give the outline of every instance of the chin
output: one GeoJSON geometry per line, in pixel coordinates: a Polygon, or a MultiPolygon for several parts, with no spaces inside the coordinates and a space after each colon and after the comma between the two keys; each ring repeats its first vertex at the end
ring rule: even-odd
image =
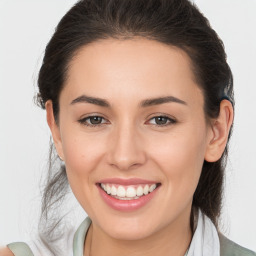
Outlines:
{"type": "Polygon", "coordinates": [[[134,229],[131,227],[127,229],[118,229],[120,228],[115,229],[111,229],[109,232],[109,236],[113,237],[114,239],[121,240],[128,240],[128,241],[145,239],[146,237],[150,236],[152,231],[150,229],[150,231],[145,229],[139,228],[134,228],[134,229]]]}
{"type": "Polygon", "coordinates": [[[107,234],[111,237],[120,240],[138,240],[143,239],[149,236],[154,233],[154,223],[152,223],[152,220],[146,220],[146,218],[145,217],[144,221],[139,221],[139,219],[133,220],[132,219],[128,220],[127,219],[113,222],[108,222],[108,225],[104,225],[104,228],[102,225],[102,227],[107,234]]]}

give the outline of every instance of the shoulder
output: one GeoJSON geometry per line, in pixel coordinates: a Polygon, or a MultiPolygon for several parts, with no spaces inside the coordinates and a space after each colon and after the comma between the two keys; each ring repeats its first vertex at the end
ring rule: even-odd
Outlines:
{"type": "Polygon", "coordinates": [[[14,255],[10,249],[6,246],[1,246],[0,249],[0,256],[14,256],[14,255]]]}
{"type": "Polygon", "coordinates": [[[220,255],[223,256],[256,256],[256,253],[237,244],[230,240],[226,237],[223,234],[219,233],[220,243],[220,255]]]}
{"type": "Polygon", "coordinates": [[[34,256],[30,248],[26,243],[22,242],[13,242],[15,243],[10,243],[0,249],[0,256],[34,256]]]}

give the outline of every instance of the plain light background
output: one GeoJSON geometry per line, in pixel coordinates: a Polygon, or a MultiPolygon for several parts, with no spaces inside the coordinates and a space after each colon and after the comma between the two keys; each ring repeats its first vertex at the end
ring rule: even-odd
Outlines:
{"type": "MultiPolygon", "coordinates": [[[[45,112],[33,104],[33,98],[35,91],[37,74],[42,60],[44,50],[59,20],[76,1],[72,0],[26,0],[20,1],[0,0],[0,160],[0,244],[6,244],[10,242],[27,240],[36,229],[40,200],[40,189],[38,185],[41,176],[46,170],[50,133],[46,123],[45,112]]],[[[228,60],[234,75],[234,81],[236,105],[234,132],[232,137],[226,179],[226,189],[222,220],[222,229],[229,238],[246,247],[256,251],[256,126],[256,108],[255,104],[256,86],[256,14],[256,0],[195,0],[199,8],[206,16],[225,44],[228,60]]],[[[74,210],[77,214],[73,225],[78,225],[86,215],[78,205],[74,210]]]]}

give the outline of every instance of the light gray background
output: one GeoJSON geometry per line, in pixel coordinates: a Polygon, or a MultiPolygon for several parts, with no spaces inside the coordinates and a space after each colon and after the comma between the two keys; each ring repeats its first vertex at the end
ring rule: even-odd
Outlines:
{"type": "MultiPolygon", "coordinates": [[[[40,190],[38,186],[40,177],[46,170],[46,165],[50,133],[45,120],[45,112],[33,104],[33,97],[35,90],[37,73],[42,59],[44,49],[59,20],[75,2],[74,0],[50,0],[46,1],[32,0],[0,1],[0,244],[29,239],[31,232],[35,231],[40,203],[40,190]]],[[[256,141],[256,109],[255,105],[256,85],[256,31],[256,0],[195,0],[199,7],[210,21],[212,25],[224,42],[229,62],[234,75],[236,109],[234,131],[230,151],[230,155],[227,172],[226,193],[222,218],[222,229],[229,238],[246,247],[256,250],[256,141]]],[[[80,206],[76,207],[77,217],[74,225],[78,225],[85,216],[80,206]]]]}

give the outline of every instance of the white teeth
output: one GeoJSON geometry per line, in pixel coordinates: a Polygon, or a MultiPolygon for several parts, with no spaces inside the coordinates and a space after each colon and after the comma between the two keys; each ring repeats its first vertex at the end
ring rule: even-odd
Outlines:
{"type": "Polygon", "coordinates": [[[156,184],[152,184],[149,189],[149,192],[151,192],[156,188],[156,184]]]}
{"type": "Polygon", "coordinates": [[[143,190],[142,186],[139,186],[137,189],[137,193],[136,191],[137,196],[142,196],[144,191],[143,190]]]}
{"type": "Polygon", "coordinates": [[[107,194],[110,194],[111,192],[111,187],[107,184],[106,188],[107,192],[107,194]]]}
{"type": "Polygon", "coordinates": [[[149,192],[149,185],[146,185],[144,188],[144,195],[147,195],[149,192]]]}
{"type": "Polygon", "coordinates": [[[112,196],[117,195],[117,190],[115,186],[112,186],[111,191],[111,195],[114,195],[112,196]]]}
{"type": "Polygon", "coordinates": [[[117,190],[117,196],[121,197],[125,197],[126,193],[125,188],[123,186],[119,186],[117,190]]]}
{"type": "Polygon", "coordinates": [[[128,187],[128,189],[126,191],[126,197],[130,197],[129,198],[137,196],[136,195],[136,191],[134,187],[128,187]]]}
{"type": "Polygon", "coordinates": [[[109,184],[105,184],[101,183],[100,185],[106,193],[118,199],[122,200],[126,200],[137,199],[142,196],[152,192],[156,189],[157,185],[155,184],[149,185],[147,183],[144,187],[141,185],[138,186],[137,189],[133,186],[125,186],[119,185],[118,188],[116,186],[109,184]]]}

